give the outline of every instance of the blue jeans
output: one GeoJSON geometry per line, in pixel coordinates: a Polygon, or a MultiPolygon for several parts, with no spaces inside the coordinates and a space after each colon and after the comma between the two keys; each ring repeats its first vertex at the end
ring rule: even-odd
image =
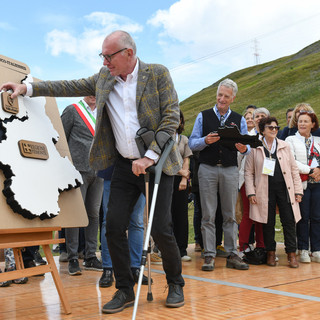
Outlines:
{"type": "Polygon", "coordinates": [[[320,184],[318,183],[312,184],[308,182],[307,188],[304,193],[300,207],[301,215],[302,219],[297,223],[297,228],[298,250],[309,250],[309,240],[311,247],[311,252],[320,251],[320,192],[320,184]]]}
{"type": "MultiPolygon", "coordinates": [[[[130,254],[131,266],[133,268],[140,268],[142,252],[143,248],[144,230],[143,216],[145,204],[145,197],[142,193],[136,203],[131,216],[129,225],[128,230],[128,238],[130,254]]],[[[104,180],[103,205],[103,211],[104,213],[101,231],[101,248],[102,264],[103,268],[112,268],[112,263],[108,248],[106,237],[106,219],[108,208],[111,180],[104,180]]]]}

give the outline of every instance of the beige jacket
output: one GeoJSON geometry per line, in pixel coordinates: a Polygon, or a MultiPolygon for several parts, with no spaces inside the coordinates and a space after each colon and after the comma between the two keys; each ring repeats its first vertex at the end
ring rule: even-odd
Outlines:
{"type": "MultiPolygon", "coordinates": [[[[252,148],[251,153],[246,157],[245,172],[245,176],[246,194],[249,195],[255,194],[257,199],[257,204],[250,204],[249,218],[253,220],[262,223],[267,223],[268,217],[268,175],[262,174],[262,172],[265,155],[263,147],[259,147],[257,148],[252,148]]],[[[301,219],[299,203],[295,201],[295,194],[303,194],[303,190],[298,168],[289,146],[287,142],[277,139],[277,155],[281,169],[285,182],[294,214],[295,220],[297,222],[301,219]]]]}

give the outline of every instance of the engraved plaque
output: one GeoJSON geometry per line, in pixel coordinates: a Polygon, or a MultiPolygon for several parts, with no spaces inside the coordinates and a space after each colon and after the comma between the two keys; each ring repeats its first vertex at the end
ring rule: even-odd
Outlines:
{"type": "Polygon", "coordinates": [[[48,151],[46,145],[43,143],[36,142],[32,141],[23,140],[19,140],[18,143],[20,152],[23,157],[37,159],[43,160],[47,160],[49,157],[48,151]]]}
{"type": "Polygon", "coordinates": [[[11,98],[11,94],[7,92],[2,92],[1,94],[1,98],[2,106],[3,110],[9,113],[16,114],[20,111],[19,110],[18,99],[13,99],[11,98]]]}

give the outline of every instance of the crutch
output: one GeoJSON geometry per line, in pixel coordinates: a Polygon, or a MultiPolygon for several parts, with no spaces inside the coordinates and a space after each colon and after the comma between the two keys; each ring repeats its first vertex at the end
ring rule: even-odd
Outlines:
{"type": "MultiPolygon", "coordinates": [[[[141,157],[143,157],[152,141],[155,140],[155,134],[153,130],[149,130],[143,126],[137,131],[135,140],[139,150],[141,157]]],[[[151,286],[151,259],[150,255],[151,251],[151,240],[149,236],[149,244],[147,253],[148,269],[148,286],[147,301],[153,301],[153,298],[151,286]]],[[[149,184],[150,174],[148,170],[144,177],[145,183],[146,212],[146,225],[148,225],[149,213],[149,184]]]]}
{"type": "MultiPolygon", "coordinates": [[[[139,301],[139,297],[142,283],[143,274],[146,262],[148,252],[148,248],[155,208],[156,200],[159,186],[161,178],[162,170],[164,164],[174,144],[174,141],[170,135],[164,131],[158,131],[155,137],[158,145],[162,151],[161,155],[157,164],[154,168],[155,174],[154,187],[152,199],[148,224],[146,234],[143,250],[139,277],[133,311],[132,320],[135,320],[139,301]]],[[[149,263],[149,269],[151,269],[150,264],[150,260],[149,263]]]]}

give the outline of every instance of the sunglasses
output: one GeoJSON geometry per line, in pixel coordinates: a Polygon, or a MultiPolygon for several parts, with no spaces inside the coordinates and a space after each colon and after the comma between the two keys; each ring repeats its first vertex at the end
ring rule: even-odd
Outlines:
{"type": "Polygon", "coordinates": [[[270,129],[271,131],[276,130],[277,132],[280,128],[280,126],[278,126],[266,125],[265,127],[270,129]]]}
{"type": "Polygon", "coordinates": [[[300,116],[302,114],[314,114],[314,112],[313,111],[301,110],[299,112],[300,116]]]}

